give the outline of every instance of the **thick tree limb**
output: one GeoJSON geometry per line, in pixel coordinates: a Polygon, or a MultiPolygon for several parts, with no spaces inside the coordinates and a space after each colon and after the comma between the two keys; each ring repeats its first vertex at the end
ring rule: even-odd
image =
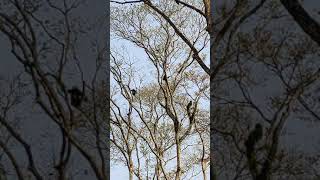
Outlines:
{"type": "Polygon", "coordinates": [[[311,39],[315,41],[319,46],[320,44],[320,24],[311,17],[307,12],[301,5],[298,1],[299,0],[280,0],[282,4],[287,10],[290,14],[303,30],[306,34],[308,34],[311,39]]]}

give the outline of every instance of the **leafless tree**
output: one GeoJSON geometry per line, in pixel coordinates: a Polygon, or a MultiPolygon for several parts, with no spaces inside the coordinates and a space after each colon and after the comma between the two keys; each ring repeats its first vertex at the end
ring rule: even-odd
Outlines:
{"type": "MultiPolygon", "coordinates": [[[[114,50],[112,54],[112,73],[117,93],[112,96],[112,143],[122,156],[122,158],[113,157],[118,160],[122,159],[128,168],[130,180],[135,176],[139,179],[184,179],[200,178],[207,179],[209,159],[209,118],[208,106],[200,104],[208,104],[209,76],[203,71],[203,67],[196,64],[198,55],[202,63],[206,64],[209,45],[209,35],[206,29],[207,25],[205,18],[193,10],[184,6],[178,6],[174,1],[164,1],[156,4],[145,5],[141,3],[126,7],[114,5],[112,9],[111,29],[115,36],[133,44],[144,51],[148,58],[130,63],[130,59],[126,53],[114,50]],[[146,79],[141,77],[147,75],[137,73],[137,68],[141,69],[142,63],[151,68],[151,73],[154,78],[146,79]],[[164,15],[159,14],[153,9],[162,9],[166,14],[170,14],[172,22],[168,22],[164,15]],[[188,42],[192,42],[192,49],[177,32],[183,32],[183,37],[188,37],[188,42]],[[184,14],[190,14],[189,17],[180,16],[184,14]],[[172,27],[174,21],[176,30],[172,27]],[[132,94],[133,89],[138,93],[132,94]]],[[[201,8],[202,2],[189,2],[193,6],[201,8]]]]}
{"type": "Polygon", "coordinates": [[[116,161],[124,162],[128,169],[130,179],[180,179],[206,177],[209,158],[209,135],[211,140],[210,147],[214,152],[210,157],[211,178],[234,179],[285,179],[318,178],[319,156],[316,152],[299,151],[285,139],[302,137],[303,132],[297,131],[291,136],[289,128],[293,122],[303,126],[311,121],[317,126],[320,115],[318,111],[319,97],[318,92],[319,64],[317,60],[319,48],[318,24],[303,7],[303,2],[294,1],[240,0],[217,2],[212,6],[208,1],[159,0],[114,1],[112,25],[114,35],[132,43],[144,51],[155,79],[147,84],[147,79],[140,77],[128,56],[124,56],[124,51],[114,51],[111,55],[113,65],[111,70],[115,84],[110,107],[109,100],[108,83],[99,80],[103,75],[107,49],[98,35],[105,16],[90,25],[87,20],[76,15],[76,11],[83,7],[83,1],[17,0],[0,1],[0,31],[7,39],[11,46],[11,51],[24,73],[13,81],[7,82],[7,89],[1,97],[0,127],[1,175],[18,179],[69,179],[76,178],[78,168],[72,160],[75,155],[84,161],[83,174],[93,174],[96,179],[108,179],[108,143],[109,139],[108,130],[111,126],[112,158],[116,161]],[[58,134],[59,144],[47,158],[52,158],[48,166],[39,160],[41,152],[19,126],[27,122],[36,122],[31,118],[18,118],[15,113],[21,104],[21,99],[30,109],[34,106],[47,117],[43,121],[51,122],[51,128],[58,134]],[[68,91],[73,83],[84,91],[88,99],[79,108],[72,105],[68,91]],[[90,63],[83,61],[88,57],[81,54],[81,50],[93,48],[90,63]],[[209,123],[208,101],[209,75],[210,80],[211,114],[209,123]],[[17,153],[13,147],[20,147],[24,162],[17,161],[17,153]],[[27,94],[31,101],[20,97],[22,88],[30,90],[27,94]],[[86,74],[83,67],[92,64],[92,76],[86,74]],[[209,38],[211,42],[210,51],[210,69],[207,55],[209,38]],[[290,28],[292,23],[296,23],[303,29],[290,28]],[[84,43],[83,35],[91,40],[90,44],[84,43]],[[111,109],[111,125],[109,125],[109,109],[111,109]],[[198,167],[193,174],[194,166],[198,167]],[[43,16],[47,12],[51,16],[43,16]]]}
{"type": "MultiPolygon", "coordinates": [[[[100,78],[104,76],[107,51],[104,41],[100,41],[102,35],[101,30],[105,17],[98,18],[95,22],[79,15],[75,12],[85,7],[85,1],[53,1],[47,0],[25,1],[16,0],[12,1],[1,1],[0,6],[0,31],[7,39],[11,46],[11,51],[19,65],[24,69],[24,80],[29,86],[32,100],[25,106],[24,111],[30,111],[30,104],[35,103],[40,111],[47,116],[42,120],[47,122],[58,137],[53,141],[59,143],[42,163],[39,159],[46,151],[42,151],[32,144],[28,136],[24,135],[24,131],[18,129],[10,122],[10,118],[0,115],[1,126],[12,140],[23,149],[26,162],[19,162],[9,146],[5,142],[1,142],[1,147],[11,161],[15,172],[11,176],[20,179],[71,179],[78,175],[77,169],[81,170],[81,174],[87,175],[91,173],[97,179],[108,179],[108,130],[108,94],[106,85],[100,78]],[[74,84],[84,91],[89,100],[78,106],[73,106],[68,91],[74,84]],[[81,52],[84,45],[86,49],[92,49],[92,53],[87,56],[81,52]],[[72,161],[76,155],[79,160],[84,159],[83,165],[76,164],[72,161]],[[84,67],[91,68],[91,73],[87,73],[84,67]],[[91,59],[85,61],[86,57],[91,59]]],[[[50,145],[50,138],[43,140],[48,148],[50,145]]],[[[25,119],[26,123],[36,123],[31,119],[25,119]]],[[[35,124],[34,129],[38,127],[35,124]]]]}
{"type": "Polygon", "coordinates": [[[218,3],[215,6],[219,12],[213,21],[214,27],[214,32],[218,32],[213,42],[213,54],[211,66],[217,70],[212,69],[211,80],[212,111],[211,117],[215,119],[212,131],[215,151],[216,165],[220,176],[227,179],[298,179],[302,177],[315,178],[315,174],[309,171],[311,164],[309,158],[316,155],[305,152],[292,151],[291,146],[285,139],[302,136],[303,132],[297,132],[296,137],[285,132],[295,120],[302,125],[306,123],[301,118],[302,114],[310,119],[316,120],[316,114],[311,106],[315,103],[310,97],[316,95],[310,92],[318,86],[318,63],[313,60],[317,57],[318,46],[309,39],[301,32],[295,28],[290,28],[289,23],[293,23],[278,1],[242,1],[218,3]],[[257,124],[261,124],[263,130],[261,139],[252,139],[256,133],[254,129],[257,124]]]}
{"type": "MultiPolygon", "coordinates": [[[[318,175],[309,169],[310,165],[315,169],[319,168],[314,162],[318,162],[316,154],[300,151],[295,151],[285,139],[302,136],[303,132],[295,132],[299,135],[291,135],[287,132],[293,122],[297,122],[302,125],[307,123],[304,119],[315,121],[319,120],[317,110],[318,97],[316,92],[319,73],[317,60],[316,62],[318,46],[296,28],[289,28],[289,24],[294,22],[290,16],[292,15],[305,32],[316,42],[316,34],[317,28],[312,28],[306,24],[316,27],[315,21],[306,16],[298,16],[303,9],[297,1],[260,1],[232,1],[214,2],[214,16],[208,11],[207,25],[211,39],[210,57],[211,61],[210,68],[202,66],[198,61],[194,65],[199,65],[210,77],[211,112],[210,116],[214,120],[211,124],[212,142],[211,147],[215,151],[211,156],[211,173],[212,179],[216,175],[224,179],[273,179],[294,178],[298,179],[302,177],[314,178],[318,175]],[[255,131],[253,127],[262,125],[261,139],[250,140],[255,131]],[[289,15],[284,8],[288,9],[289,15]]],[[[142,1],[115,1],[115,3],[125,6],[129,4],[138,4],[151,10],[143,16],[156,14],[164,21],[170,25],[170,29],[174,31],[184,43],[187,49],[191,49],[192,53],[198,52],[189,46],[190,38],[186,33],[182,35],[177,32],[182,32],[185,28],[177,26],[178,22],[166,10],[162,5],[167,3],[161,3],[157,1],[142,1]]],[[[206,15],[206,6],[202,1],[202,6],[197,6],[187,1],[165,1],[172,3],[176,3],[177,7],[188,8],[193,12],[206,15]]],[[[145,42],[131,37],[137,35],[128,36],[132,31],[127,27],[128,33],[121,32],[119,26],[115,26],[120,36],[147,50],[151,47],[145,47],[138,43],[145,42]]],[[[130,27],[145,27],[130,22],[122,21],[130,27]]],[[[129,14],[130,17],[137,17],[143,12],[139,11],[135,14],[129,14]]],[[[138,35],[145,37],[143,32],[139,31],[138,35]]]]}

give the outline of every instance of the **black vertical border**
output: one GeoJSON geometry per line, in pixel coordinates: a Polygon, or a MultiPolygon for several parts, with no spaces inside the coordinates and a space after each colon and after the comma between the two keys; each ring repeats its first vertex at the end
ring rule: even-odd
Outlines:
{"type": "Polygon", "coordinates": [[[106,78],[107,96],[109,96],[105,98],[107,98],[107,118],[106,120],[108,125],[107,132],[107,137],[109,138],[107,142],[107,158],[106,162],[107,176],[107,180],[110,180],[110,127],[111,129],[110,120],[110,107],[111,109],[110,102],[110,97],[111,99],[110,92],[110,1],[108,0],[106,4],[106,27],[106,51],[106,78]]]}
{"type": "Polygon", "coordinates": [[[213,129],[214,123],[213,125],[214,119],[213,120],[214,115],[214,110],[213,106],[214,107],[212,95],[213,95],[213,83],[211,83],[212,73],[213,68],[214,70],[213,63],[214,59],[213,41],[213,27],[214,9],[214,0],[210,0],[210,23],[209,23],[211,27],[210,38],[210,179],[212,180],[216,180],[216,174],[214,166],[214,144],[213,129]]]}

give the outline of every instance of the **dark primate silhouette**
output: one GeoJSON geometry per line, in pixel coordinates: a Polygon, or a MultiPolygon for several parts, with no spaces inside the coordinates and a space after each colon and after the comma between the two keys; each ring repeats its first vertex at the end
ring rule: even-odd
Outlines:
{"type": "Polygon", "coordinates": [[[190,117],[191,113],[190,109],[192,105],[192,101],[188,101],[190,102],[187,104],[187,112],[190,117]]]}
{"type": "Polygon", "coordinates": [[[263,129],[261,124],[259,123],[258,122],[255,126],[255,129],[250,133],[248,138],[245,143],[246,149],[247,149],[247,153],[248,155],[253,153],[255,146],[255,145],[262,137],[263,133],[263,129]]]}
{"type": "Polygon", "coordinates": [[[262,138],[263,134],[263,129],[261,124],[259,123],[258,122],[255,126],[255,129],[251,131],[249,135],[247,140],[245,142],[246,150],[246,154],[248,161],[248,163],[250,171],[256,174],[257,172],[257,166],[255,150],[255,146],[258,141],[262,138]]]}
{"type": "Polygon", "coordinates": [[[86,98],[84,92],[80,90],[79,89],[78,87],[74,86],[73,88],[68,90],[68,94],[69,92],[71,96],[71,105],[73,105],[73,106],[78,108],[79,107],[80,107],[83,101],[86,101],[86,98]]]}
{"type": "Polygon", "coordinates": [[[133,96],[135,96],[137,92],[135,89],[132,89],[130,90],[133,96]]]}
{"type": "Polygon", "coordinates": [[[187,104],[187,114],[189,118],[190,122],[190,126],[191,125],[194,123],[195,117],[194,119],[195,111],[191,112],[193,111],[191,111],[192,101],[188,101],[190,102],[187,104]]]}
{"type": "Polygon", "coordinates": [[[163,77],[164,82],[165,81],[167,81],[167,78],[165,74],[163,77]]]}

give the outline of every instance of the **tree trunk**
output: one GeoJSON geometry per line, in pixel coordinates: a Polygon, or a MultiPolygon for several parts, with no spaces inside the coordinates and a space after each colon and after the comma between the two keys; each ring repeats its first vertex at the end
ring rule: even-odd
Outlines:
{"type": "Polygon", "coordinates": [[[181,145],[179,141],[179,139],[178,132],[176,132],[175,136],[176,142],[176,146],[177,162],[176,175],[175,180],[180,180],[181,176],[181,145]]]}

